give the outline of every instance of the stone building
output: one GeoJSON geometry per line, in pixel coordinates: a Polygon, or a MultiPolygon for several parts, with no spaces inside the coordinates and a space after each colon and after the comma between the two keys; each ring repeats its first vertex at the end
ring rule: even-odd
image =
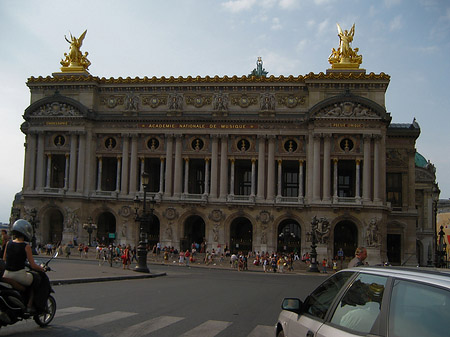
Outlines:
{"type": "Polygon", "coordinates": [[[47,77],[29,78],[27,84],[31,92],[31,104],[25,111],[22,132],[26,135],[24,181],[20,197],[13,202],[16,216],[29,217],[33,211],[38,222],[37,242],[89,242],[85,224],[96,224],[93,236],[104,242],[137,244],[140,228],[135,219],[135,198],[143,199],[142,172],[150,174],[146,197],[154,200],[152,220],[143,227],[149,243],[186,249],[194,243],[206,242],[207,249],[255,251],[309,251],[313,229],[318,241],[318,258],[335,256],[341,247],[349,258],[357,246],[368,246],[370,264],[388,260],[394,263],[416,264],[427,260],[427,248],[433,237],[429,221],[430,191],[435,183],[434,172],[428,172],[425,181],[416,169],[415,143],[421,131],[417,123],[393,124],[385,106],[385,95],[390,79],[389,75],[369,73],[359,68],[362,58],[350,47],[353,56],[344,55],[338,47],[330,57],[331,68],[324,73],[295,76],[268,77],[259,58],[256,69],[248,76],[154,78],[99,78],[88,73],[87,68],[90,63],[80,51],[78,42],[78,52],[67,55],[60,72],[47,77]]]}

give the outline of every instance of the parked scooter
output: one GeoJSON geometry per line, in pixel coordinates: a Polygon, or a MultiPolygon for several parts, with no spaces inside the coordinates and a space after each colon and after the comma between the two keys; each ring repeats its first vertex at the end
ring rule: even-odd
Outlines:
{"type": "MultiPolygon", "coordinates": [[[[48,325],[54,318],[56,311],[56,302],[51,293],[54,293],[48,277],[45,272],[35,272],[40,276],[39,290],[34,295],[34,303],[36,308],[36,312],[31,314],[27,311],[28,293],[27,288],[14,281],[4,278],[0,278],[0,326],[12,325],[19,321],[32,318],[39,326],[44,327],[48,325]]],[[[50,261],[58,256],[58,252],[41,266],[47,271],[51,270],[48,265],[50,261]]]]}

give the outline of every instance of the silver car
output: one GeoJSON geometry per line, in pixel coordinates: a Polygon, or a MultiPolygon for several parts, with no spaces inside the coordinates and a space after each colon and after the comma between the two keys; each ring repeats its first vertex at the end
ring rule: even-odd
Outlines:
{"type": "Polygon", "coordinates": [[[276,337],[293,337],[358,336],[435,337],[450,336],[450,271],[424,268],[378,267],[360,267],[347,269],[338,272],[327,279],[306,298],[304,302],[296,298],[284,298],[281,311],[275,329],[276,337]]]}

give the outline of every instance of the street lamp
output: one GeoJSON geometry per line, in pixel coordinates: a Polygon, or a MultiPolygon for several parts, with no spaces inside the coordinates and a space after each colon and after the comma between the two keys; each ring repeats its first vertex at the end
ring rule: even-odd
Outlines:
{"type": "Polygon", "coordinates": [[[317,253],[316,249],[317,245],[316,231],[318,224],[318,222],[316,216],[314,216],[311,223],[311,233],[307,233],[311,238],[311,251],[310,255],[311,263],[310,261],[309,271],[312,272],[320,272],[318,268],[317,257],[317,253]]]}
{"type": "Polygon", "coordinates": [[[143,208],[142,212],[139,216],[139,211],[140,201],[137,195],[134,200],[135,206],[135,221],[140,223],[139,243],[137,251],[138,263],[134,270],[134,271],[148,273],[150,272],[147,266],[147,234],[145,228],[152,224],[153,216],[153,206],[155,202],[153,198],[154,197],[150,197],[150,208],[148,212],[146,206],[146,195],[148,190],[149,180],[149,174],[144,171],[141,176],[143,189],[144,193],[143,208]]]}
{"type": "Polygon", "coordinates": [[[37,222],[36,218],[37,214],[37,210],[34,208],[33,207],[30,211],[30,218],[31,216],[30,222],[32,226],[32,235],[31,242],[32,254],[34,255],[38,255],[38,253],[36,249],[36,235],[35,237],[38,220],[37,222]]]}
{"type": "Polygon", "coordinates": [[[447,246],[445,240],[445,233],[443,230],[443,226],[440,226],[440,230],[438,234],[439,235],[438,248],[439,258],[438,263],[438,267],[442,268],[443,267],[446,265],[446,250],[447,246]]]}
{"type": "Polygon", "coordinates": [[[434,184],[434,185],[431,192],[431,196],[433,204],[433,244],[434,260],[435,266],[439,267],[438,262],[439,264],[438,258],[439,254],[437,250],[436,243],[437,245],[437,206],[439,199],[440,191],[437,184],[434,184]]]}
{"type": "Polygon", "coordinates": [[[89,236],[89,241],[88,245],[90,248],[91,244],[91,235],[93,231],[97,229],[97,226],[93,221],[92,217],[89,216],[87,220],[87,223],[83,224],[83,229],[84,229],[88,232],[89,236]]]}

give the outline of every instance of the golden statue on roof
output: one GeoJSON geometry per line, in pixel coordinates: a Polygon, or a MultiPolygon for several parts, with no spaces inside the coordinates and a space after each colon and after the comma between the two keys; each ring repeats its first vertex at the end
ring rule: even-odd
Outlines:
{"type": "Polygon", "coordinates": [[[329,62],[332,66],[332,69],[358,69],[360,64],[362,63],[362,56],[356,53],[360,50],[357,48],[352,49],[351,44],[352,43],[355,31],[355,23],[350,30],[342,30],[339,24],[337,24],[338,31],[338,35],[340,39],[340,43],[338,49],[333,48],[331,54],[329,58],[329,62]]]}
{"type": "Polygon", "coordinates": [[[86,29],[82,35],[78,38],[75,37],[70,34],[71,40],[69,41],[65,35],[66,41],[70,44],[70,48],[69,53],[64,53],[65,59],[59,63],[64,67],[60,67],[62,72],[70,72],[72,73],[77,72],[81,72],[86,73],[88,68],[91,63],[87,58],[88,53],[87,52],[83,55],[80,49],[86,34],[87,30],[86,29]]]}

